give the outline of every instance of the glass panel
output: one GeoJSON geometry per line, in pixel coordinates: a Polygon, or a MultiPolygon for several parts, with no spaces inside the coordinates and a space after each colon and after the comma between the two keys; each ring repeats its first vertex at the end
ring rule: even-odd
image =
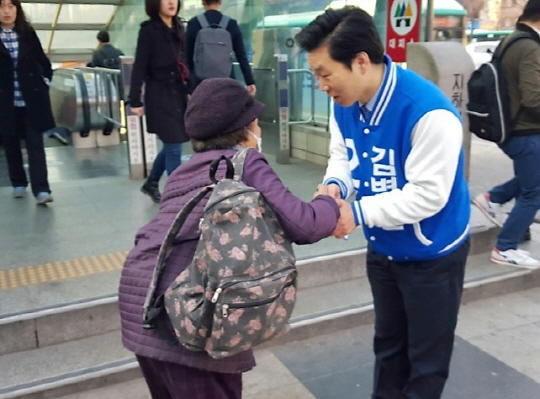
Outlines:
{"type": "Polygon", "coordinates": [[[51,31],[46,31],[38,30],[36,32],[39,39],[43,48],[46,49],[47,46],[50,38],[51,31]]]}
{"type": "Polygon", "coordinates": [[[108,23],[116,7],[117,6],[111,5],[76,4],[63,4],[58,21],[59,24],[66,23],[99,23],[104,24],[108,23]]]}
{"type": "MultiPolygon", "coordinates": [[[[114,46],[119,48],[127,55],[134,55],[138,34],[140,27],[140,23],[148,18],[144,10],[144,3],[140,0],[124,0],[119,8],[109,29],[111,41],[114,46]]],[[[202,3],[198,0],[198,4],[202,3]]]]}
{"type": "Polygon", "coordinates": [[[51,49],[95,49],[97,45],[96,32],[92,31],[74,31],[55,31],[52,44],[51,49]]]}
{"type": "Polygon", "coordinates": [[[56,4],[32,3],[23,3],[22,6],[25,13],[31,23],[47,23],[52,24],[55,17],[58,5],[56,4]]]}

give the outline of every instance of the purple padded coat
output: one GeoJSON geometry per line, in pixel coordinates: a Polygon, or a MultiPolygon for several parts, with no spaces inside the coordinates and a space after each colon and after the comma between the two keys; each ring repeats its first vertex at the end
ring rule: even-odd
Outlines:
{"type": "MultiPolygon", "coordinates": [[[[146,330],[142,328],[142,308],[155,265],[160,246],[177,213],[202,187],[210,184],[209,167],[211,162],[223,154],[231,157],[236,150],[213,150],[195,154],[189,161],[182,165],[169,177],[163,195],[158,215],[138,231],[135,241],[135,246],[128,255],[122,271],[119,290],[119,305],[121,320],[122,341],[126,348],[138,355],[210,371],[225,373],[238,373],[247,371],[254,367],[255,363],[252,351],[248,351],[226,358],[218,360],[213,359],[204,352],[196,352],[186,349],[180,345],[172,345],[155,330],[146,330]]],[[[330,196],[319,196],[309,203],[301,201],[286,188],[261,154],[252,149],[247,154],[244,168],[243,181],[262,193],[280,221],[285,232],[290,240],[299,244],[313,243],[331,234],[335,228],[340,212],[335,201],[330,196]]],[[[199,239],[198,224],[209,195],[196,206],[178,234],[176,244],[170,252],[156,291],[156,295],[162,294],[173,281],[191,262],[199,239]]],[[[225,163],[221,162],[217,176],[224,176],[225,163]]]]}

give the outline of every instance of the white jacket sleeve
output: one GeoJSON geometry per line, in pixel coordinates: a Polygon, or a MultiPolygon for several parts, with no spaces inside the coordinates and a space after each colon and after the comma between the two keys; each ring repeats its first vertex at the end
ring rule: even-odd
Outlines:
{"type": "Polygon", "coordinates": [[[334,107],[332,102],[331,107],[331,112],[329,124],[330,136],[330,156],[323,182],[324,184],[337,183],[340,187],[342,198],[346,198],[353,193],[354,190],[352,178],[346,147],[342,133],[335,119],[334,112],[334,107]]]}
{"type": "Polygon", "coordinates": [[[407,224],[413,224],[430,217],[439,212],[447,203],[454,183],[463,140],[463,130],[461,122],[454,114],[446,110],[435,110],[426,114],[419,120],[412,133],[412,148],[405,162],[405,177],[407,181],[403,188],[361,198],[356,205],[360,208],[361,216],[366,224],[370,227],[392,228],[407,224]]]}

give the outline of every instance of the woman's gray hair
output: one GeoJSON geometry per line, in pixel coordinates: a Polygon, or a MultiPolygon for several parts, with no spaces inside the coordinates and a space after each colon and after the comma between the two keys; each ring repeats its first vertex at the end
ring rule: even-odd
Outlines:
{"type": "Polygon", "coordinates": [[[233,148],[238,144],[246,140],[247,140],[247,135],[248,133],[246,128],[244,128],[228,133],[219,135],[206,140],[191,139],[192,146],[195,153],[211,150],[224,149],[229,149],[233,148]]]}

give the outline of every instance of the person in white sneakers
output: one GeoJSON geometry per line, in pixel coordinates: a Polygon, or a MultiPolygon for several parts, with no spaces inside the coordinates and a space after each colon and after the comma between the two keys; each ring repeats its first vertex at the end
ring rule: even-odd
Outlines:
{"type": "Polygon", "coordinates": [[[492,221],[502,227],[496,245],[491,254],[491,260],[495,263],[527,268],[540,268],[540,261],[531,257],[529,253],[518,248],[518,244],[532,222],[540,206],[540,4],[540,0],[529,0],[519,18],[514,35],[527,32],[532,38],[517,41],[509,47],[502,60],[502,70],[507,82],[514,127],[510,138],[498,146],[512,159],[515,176],[509,181],[475,197],[472,202],[492,221]],[[515,204],[506,221],[502,223],[498,212],[501,205],[515,198],[515,204]]]}
{"type": "Polygon", "coordinates": [[[540,261],[531,257],[529,252],[517,248],[519,242],[523,240],[523,236],[527,234],[529,224],[525,226],[525,233],[515,236],[515,231],[512,227],[514,222],[510,219],[510,223],[503,221],[502,205],[510,200],[501,200],[502,203],[492,202],[492,198],[506,198],[507,188],[513,184],[517,184],[517,178],[515,177],[507,183],[494,187],[491,191],[477,195],[472,201],[486,217],[498,226],[502,228],[499,234],[496,246],[492,250],[491,255],[491,259],[494,263],[519,267],[535,269],[540,267],[540,261]],[[514,237],[518,237],[517,241],[514,237]],[[511,245],[514,247],[507,247],[511,245]],[[509,226],[510,228],[504,228],[509,226]]]}

